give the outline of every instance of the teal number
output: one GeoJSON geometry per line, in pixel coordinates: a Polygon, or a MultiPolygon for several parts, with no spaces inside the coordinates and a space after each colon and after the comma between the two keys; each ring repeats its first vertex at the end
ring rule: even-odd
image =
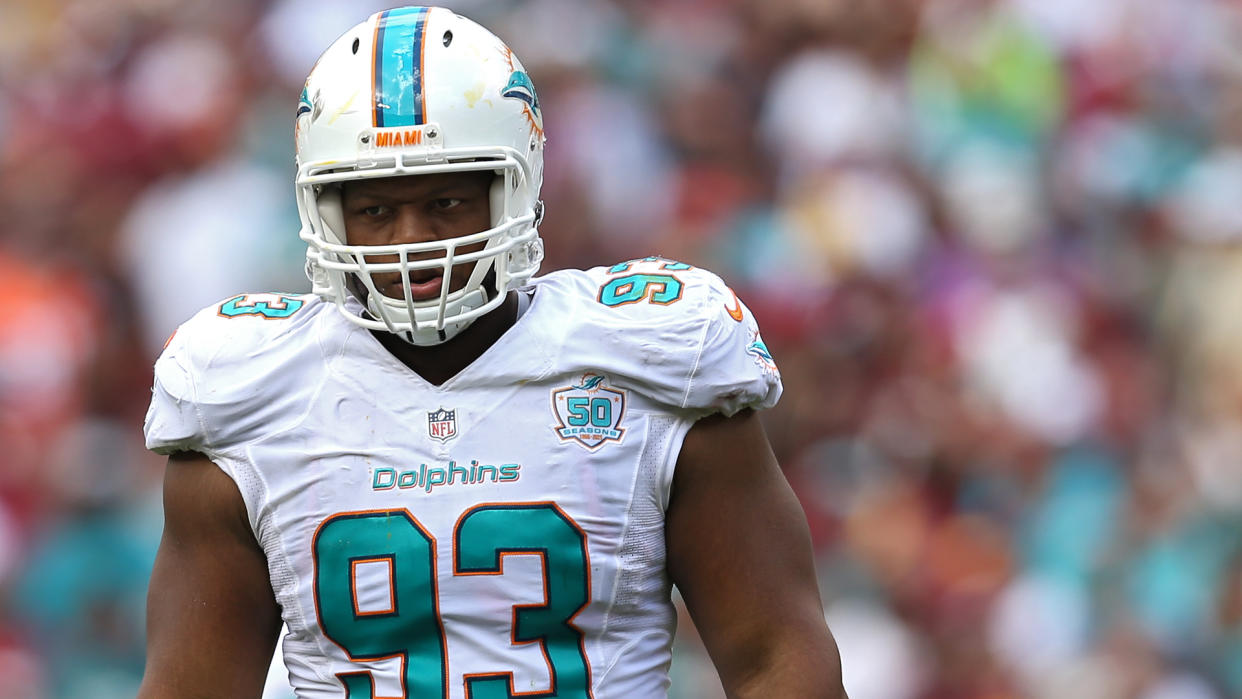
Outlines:
{"type": "Polygon", "coordinates": [[[304,306],[304,302],[296,298],[280,295],[267,295],[272,301],[260,301],[248,302],[248,296],[243,294],[230,299],[221,304],[218,314],[226,317],[253,316],[261,316],[268,319],[281,319],[290,317],[304,306]]]}
{"type": "MultiPolygon", "coordinates": [[[[339,515],[325,521],[313,539],[315,595],[320,623],[325,635],[344,650],[353,661],[371,661],[400,656],[403,660],[403,697],[446,697],[446,656],[443,631],[437,608],[435,568],[435,542],[404,509],[339,515]],[[392,578],[392,610],[385,613],[360,613],[357,603],[353,568],[359,561],[388,561],[392,578]]],[[[373,699],[373,681],[368,673],[346,673],[339,676],[349,699],[373,699]]]]}
{"type": "Polygon", "coordinates": [[[612,279],[601,288],[598,301],[606,306],[615,307],[639,302],[645,300],[655,304],[666,305],[674,303],[682,297],[683,285],[679,279],[670,275],[636,273],[612,279]]]}
{"type": "Polygon", "coordinates": [[[376,695],[374,682],[370,673],[344,673],[336,675],[345,687],[345,699],[373,699],[376,695]]]}
{"type": "Polygon", "coordinates": [[[648,265],[647,270],[653,267],[659,271],[683,271],[694,269],[689,265],[660,257],[653,256],[620,263],[608,269],[608,273],[613,275],[622,274],[626,275],[611,279],[600,288],[598,301],[606,306],[615,307],[646,301],[653,304],[668,305],[681,299],[683,291],[683,282],[672,274],[631,272],[636,265],[648,265]]]}
{"type": "Polygon", "coordinates": [[[589,424],[596,427],[612,427],[612,403],[608,398],[600,397],[591,398],[579,396],[569,398],[567,402],[567,410],[569,414],[568,425],[576,427],[581,427],[589,424]]]}
{"type": "MultiPolygon", "coordinates": [[[[514,606],[513,640],[518,643],[541,642],[551,671],[551,691],[535,694],[522,693],[521,697],[552,697],[566,699],[590,696],[590,671],[583,645],[583,635],[573,624],[573,619],[587,604],[590,598],[586,536],[567,515],[551,503],[517,505],[484,505],[471,510],[460,521],[455,533],[454,574],[501,574],[503,554],[534,554],[542,557],[547,603],[542,605],[514,606]]],[[[511,699],[517,695],[510,673],[498,672],[490,675],[473,676],[467,680],[467,699],[511,699]]]]}
{"type": "Polygon", "coordinates": [[[598,427],[612,427],[612,403],[609,399],[601,397],[592,398],[591,405],[591,413],[592,425],[598,427]]]}
{"type": "Polygon", "coordinates": [[[590,420],[589,398],[584,397],[570,397],[567,402],[567,409],[569,414],[568,423],[571,426],[579,427],[587,425],[590,420]]]}
{"type": "Polygon", "coordinates": [[[661,263],[659,268],[662,270],[673,271],[684,271],[692,269],[691,265],[656,256],[650,256],[645,258],[619,263],[611,267],[608,271],[609,274],[617,274],[628,272],[635,264],[646,263],[661,263]]]}
{"type": "MultiPolygon", "coordinates": [[[[443,627],[438,613],[435,541],[405,509],[342,514],[326,519],[313,538],[314,597],[323,634],[345,651],[351,661],[366,662],[398,657],[403,660],[402,698],[447,697],[447,654],[443,627]],[[358,562],[386,562],[391,574],[391,609],[380,611],[359,609],[354,571],[358,562]]],[[[455,532],[454,575],[502,575],[502,557],[507,554],[540,555],[543,564],[546,604],[514,606],[512,637],[516,643],[541,643],[550,666],[551,688],[547,692],[524,693],[520,696],[569,699],[590,696],[591,675],[581,632],[572,622],[590,600],[589,563],[585,533],[553,503],[485,505],[471,510],[460,519],[455,532]]],[[[511,699],[517,695],[510,670],[470,676],[467,680],[467,699],[511,699]]],[[[374,676],[366,671],[337,673],[347,699],[376,699],[374,676]]],[[[588,413],[599,409],[584,405],[588,413]]]]}

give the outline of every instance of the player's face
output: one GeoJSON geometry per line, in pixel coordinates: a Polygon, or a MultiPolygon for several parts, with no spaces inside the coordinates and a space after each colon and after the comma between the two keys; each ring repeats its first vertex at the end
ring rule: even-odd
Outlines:
{"type": "MultiPolygon", "coordinates": [[[[495,174],[488,172],[445,173],[348,182],[343,185],[342,202],[347,244],[363,246],[407,244],[441,241],[476,233],[490,228],[489,190],[495,174]]],[[[442,269],[412,270],[408,276],[412,298],[416,300],[436,299],[440,296],[443,282],[442,269]]],[[[398,272],[372,274],[376,287],[385,296],[399,299],[404,298],[402,275],[398,272]]],[[[457,291],[465,286],[475,265],[471,263],[454,266],[450,278],[450,291],[457,291]]],[[[390,263],[399,261],[398,255],[368,255],[367,263],[390,263]]],[[[409,256],[411,260],[442,259],[443,250],[409,256]]],[[[486,242],[457,248],[456,255],[482,250],[486,242]]]]}

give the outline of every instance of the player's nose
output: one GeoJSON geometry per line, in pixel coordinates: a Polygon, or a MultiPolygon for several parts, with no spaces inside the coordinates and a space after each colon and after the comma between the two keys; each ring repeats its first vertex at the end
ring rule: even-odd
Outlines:
{"type": "Polygon", "coordinates": [[[398,207],[390,232],[390,244],[406,244],[430,242],[438,240],[438,235],[431,219],[416,207],[411,205],[398,207]]]}

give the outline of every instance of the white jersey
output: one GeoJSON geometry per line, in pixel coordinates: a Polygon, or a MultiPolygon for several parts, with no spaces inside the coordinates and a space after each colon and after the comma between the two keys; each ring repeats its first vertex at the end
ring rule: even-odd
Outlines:
{"type": "Polygon", "coordinates": [[[427,383],[390,354],[373,336],[315,297],[261,293],[238,296],[201,312],[179,329],[156,364],[153,398],[145,426],[148,447],[163,454],[190,449],[207,455],[238,484],[257,540],[267,555],[271,584],[289,631],[283,645],[292,685],[301,699],[404,697],[665,697],[675,620],[665,565],[664,515],[680,444],[694,421],[707,414],[771,406],[781,394],[780,379],[751,315],[719,278],[707,272],[657,258],[586,271],[555,272],[528,284],[532,305],[484,355],[440,387],[427,383]]]}

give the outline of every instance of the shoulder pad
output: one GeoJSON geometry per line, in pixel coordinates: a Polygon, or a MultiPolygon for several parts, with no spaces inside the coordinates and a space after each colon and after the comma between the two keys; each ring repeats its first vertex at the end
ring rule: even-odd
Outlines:
{"type": "Polygon", "coordinates": [[[261,425],[297,376],[291,368],[302,367],[301,371],[317,365],[304,359],[311,352],[319,354],[314,332],[308,327],[327,305],[310,295],[265,293],[236,295],[202,310],[177,329],[168,341],[155,366],[152,401],[144,425],[148,448],[164,453],[182,450],[210,452],[228,447],[261,425]]]}
{"type": "Polygon", "coordinates": [[[776,403],[781,391],[779,372],[760,336],[755,318],[720,277],[706,270],[663,258],[646,258],[575,273],[563,281],[574,288],[564,290],[579,298],[577,311],[566,315],[571,319],[566,340],[576,361],[613,375],[616,382],[624,381],[660,403],[705,414],[720,412],[730,415],[746,407],[765,408],[776,403]]]}

